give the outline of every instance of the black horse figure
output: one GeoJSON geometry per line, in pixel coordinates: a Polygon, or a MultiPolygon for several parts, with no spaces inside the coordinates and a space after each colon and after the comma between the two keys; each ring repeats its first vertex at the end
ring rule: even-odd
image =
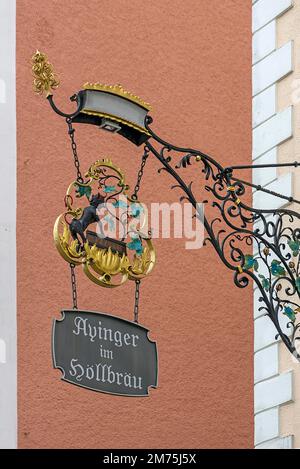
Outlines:
{"type": "Polygon", "coordinates": [[[82,214],[79,219],[73,218],[69,226],[70,231],[72,236],[75,241],[76,239],[80,245],[81,243],[77,236],[80,236],[83,246],[86,242],[86,237],[84,232],[90,224],[94,223],[99,221],[99,218],[97,214],[97,208],[99,205],[104,203],[105,199],[103,196],[98,193],[97,195],[92,195],[90,201],[90,205],[84,209],[82,214]]]}

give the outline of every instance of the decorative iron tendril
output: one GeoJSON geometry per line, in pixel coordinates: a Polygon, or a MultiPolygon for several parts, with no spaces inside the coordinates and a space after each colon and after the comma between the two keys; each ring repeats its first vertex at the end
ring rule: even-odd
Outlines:
{"type": "Polygon", "coordinates": [[[299,226],[300,214],[287,209],[271,210],[264,210],[256,209],[245,204],[240,198],[246,193],[245,185],[231,176],[219,163],[209,156],[197,150],[177,147],[163,140],[154,133],[150,126],[152,119],[148,115],[145,125],[153,140],[160,145],[159,150],[148,141],[148,147],[151,151],[163,165],[159,172],[163,170],[170,174],[177,182],[171,188],[179,188],[185,193],[179,200],[187,200],[194,206],[197,216],[197,205],[196,198],[192,190],[192,183],[186,183],[175,169],[186,168],[196,162],[202,163],[202,172],[207,183],[204,187],[211,195],[213,199],[211,203],[218,213],[210,222],[205,216],[203,220],[207,235],[204,244],[211,243],[224,264],[232,271],[235,285],[240,288],[246,288],[251,280],[256,284],[259,292],[260,311],[271,319],[278,332],[276,338],[280,337],[292,354],[300,361],[300,356],[298,352],[300,344],[300,324],[297,320],[297,315],[300,311],[300,230],[299,226]],[[174,167],[170,164],[174,158],[178,161],[179,155],[179,161],[174,167]],[[298,227],[294,226],[298,221],[298,227]]]}

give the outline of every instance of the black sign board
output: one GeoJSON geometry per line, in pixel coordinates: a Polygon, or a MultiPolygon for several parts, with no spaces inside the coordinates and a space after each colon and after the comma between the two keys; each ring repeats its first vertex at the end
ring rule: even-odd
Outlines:
{"type": "Polygon", "coordinates": [[[54,368],[60,368],[63,374],[62,380],[93,390],[112,394],[138,397],[149,395],[148,388],[157,386],[158,363],[156,343],[149,340],[147,328],[133,322],[103,313],[74,310],[63,310],[61,320],[54,320],[53,327],[53,341],[52,348],[54,368]]]}

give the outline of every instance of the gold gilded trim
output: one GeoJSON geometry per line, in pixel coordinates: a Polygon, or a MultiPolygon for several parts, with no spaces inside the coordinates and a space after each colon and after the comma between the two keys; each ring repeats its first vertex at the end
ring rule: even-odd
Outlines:
{"type": "Polygon", "coordinates": [[[33,85],[36,93],[41,94],[46,93],[46,97],[52,95],[51,91],[56,89],[59,85],[59,80],[56,75],[53,68],[52,64],[48,60],[47,55],[37,50],[32,59],[32,70],[34,78],[33,85]]]}
{"type": "Polygon", "coordinates": [[[117,117],[113,115],[84,109],[80,112],[85,114],[98,116],[106,118],[122,123],[139,131],[147,135],[151,136],[149,132],[144,128],[138,125],[124,119],[117,117]]]}
{"type": "Polygon", "coordinates": [[[77,250],[78,245],[78,241],[71,240],[71,236],[66,224],[63,221],[63,215],[60,215],[56,220],[53,231],[53,235],[56,248],[60,254],[68,263],[72,263],[76,265],[79,265],[83,263],[83,252],[77,250]],[[60,235],[59,230],[60,226],[64,227],[62,235],[60,235]]]}
{"type": "Polygon", "coordinates": [[[145,239],[146,243],[142,256],[135,256],[133,264],[128,268],[129,278],[130,280],[134,280],[141,279],[150,274],[154,267],[156,260],[156,254],[151,238],[145,239]]]}
{"type": "Polygon", "coordinates": [[[108,85],[97,83],[88,83],[88,82],[83,85],[83,89],[89,90],[93,90],[106,92],[122,97],[135,103],[143,107],[149,111],[153,108],[147,103],[139,97],[130,92],[125,90],[121,85],[108,85]]]}
{"type": "Polygon", "coordinates": [[[127,189],[128,191],[129,187],[125,182],[125,176],[123,172],[120,168],[113,164],[112,160],[109,158],[105,158],[101,160],[98,160],[90,166],[89,170],[85,173],[85,176],[90,178],[90,183],[93,179],[95,180],[99,178],[99,171],[100,173],[102,167],[106,167],[110,168],[115,171],[118,175],[120,179],[118,183],[119,187],[123,187],[123,194],[127,189]]]}
{"type": "Polygon", "coordinates": [[[53,231],[54,241],[57,249],[62,258],[70,264],[79,265],[81,264],[84,272],[90,280],[99,285],[108,288],[113,288],[123,284],[128,280],[139,280],[150,274],[154,267],[156,260],[156,255],[154,247],[152,243],[150,231],[146,236],[141,230],[146,222],[146,215],[142,220],[140,230],[135,227],[130,228],[131,233],[134,231],[143,244],[143,251],[139,254],[127,254],[125,249],[124,253],[116,252],[110,247],[99,247],[96,241],[92,246],[86,240],[83,247],[77,237],[75,240],[68,219],[71,215],[76,221],[82,214],[85,208],[72,205],[74,204],[77,197],[87,196],[89,200],[92,192],[92,186],[95,182],[98,189],[98,185],[102,179],[113,177],[118,180],[118,185],[122,190],[114,189],[117,194],[122,193],[127,199],[130,202],[141,204],[138,200],[132,200],[125,194],[129,187],[126,183],[124,173],[118,166],[114,165],[110,158],[104,158],[93,163],[85,174],[87,179],[85,183],[81,183],[74,181],[69,185],[66,195],[64,199],[66,211],[59,216],[55,223],[53,231]],[[106,172],[106,168],[110,168],[111,171],[106,172]],[[82,191],[78,190],[81,188],[85,189],[82,191]],[[87,191],[88,186],[91,190],[87,191]]]}
{"type": "Polygon", "coordinates": [[[94,275],[92,271],[91,272],[89,263],[84,263],[82,266],[85,274],[92,282],[103,287],[108,288],[114,288],[119,286],[123,284],[128,280],[128,276],[127,272],[120,273],[121,275],[120,281],[116,283],[112,283],[109,275],[105,274],[99,277],[94,275]]]}

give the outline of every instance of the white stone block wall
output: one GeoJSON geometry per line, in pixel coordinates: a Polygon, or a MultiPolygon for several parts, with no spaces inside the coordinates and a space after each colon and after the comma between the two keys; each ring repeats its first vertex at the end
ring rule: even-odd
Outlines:
{"type": "MultiPolygon", "coordinates": [[[[293,107],[291,106],[278,112],[277,105],[277,83],[293,72],[293,42],[290,41],[277,48],[277,18],[293,7],[293,0],[253,0],[253,52],[252,56],[253,64],[252,75],[253,89],[253,161],[257,164],[269,164],[277,162],[278,148],[285,141],[293,137],[293,107]]],[[[254,289],[254,377],[255,387],[254,391],[255,409],[255,448],[260,449],[293,448],[293,436],[280,437],[280,406],[293,401],[293,374],[290,372],[279,374],[279,345],[275,338],[276,330],[269,318],[265,316],[263,311],[259,312],[259,291],[254,289]]],[[[253,169],[253,182],[274,191],[280,192],[287,196],[293,196],[293,175],[288,173],[278,177],[276,168],[262,169],[253,169]]],[[[285,206],[288,202],[258,191],[253,193],[253,206],[257,208],[279,208],[285,206]]]]}
{"type": "Polygon", "coordinates": [[[16,40],[15,19],[16,9],[15,0],[0,0],[0,114],[1,128],[0,151],[0,172],[2,176],[0,190],[0,209],[1,213],[0,236],[0,250],[1,254],[0,271],[0,412],[0,449],[17,448],[17,397],[16,336],[16,100],[15,83],[16,79],[15,64],[15,46],[16,40]]]}
{"type": "Polygon", "coordinates": [[[287,10],[291,8],[293,4],[292,0],[259,0],[257,1],[253,1],[253,11],[252,32],[254,33],[269,23],[273,20],[285,13],[287,10]]]}

